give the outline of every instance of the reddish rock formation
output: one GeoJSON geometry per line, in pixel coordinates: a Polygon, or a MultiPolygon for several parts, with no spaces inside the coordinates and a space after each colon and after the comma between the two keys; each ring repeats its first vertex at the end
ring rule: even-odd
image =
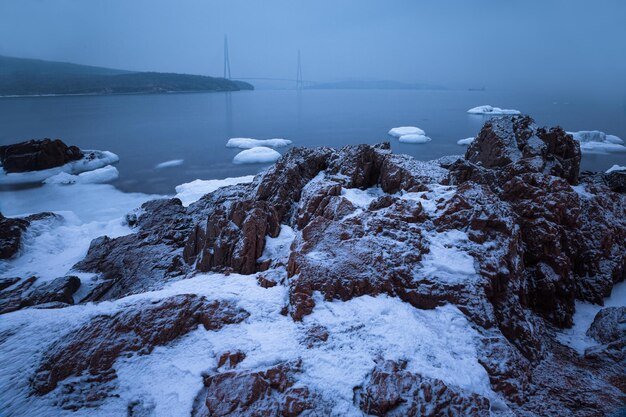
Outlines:
{"type": "Polygon", "coordinates": [[[202,297],[191,295],[178,295],[153,303],[145,302],[133,305],[111,316],[105,315],[95,317],[78,329],[70,333],[50,346],[32,380],[32,392],[37,395],[43,395],[55,389],[60,382],[71,376],[83,377],[82,383],[96,385],[110,381],[116,377],[112,367],[116,359],[122,354],[148,354],[157,346],[164,345],[186,334],[201,324],[208,330],[217,330],[228,324],[239,323],[248,316],[247,312],[230,303],[221,301],[208,301],[202,297]]]}
{"type": "Polygon", "coordinates": [[[383,416],[414,416],[427,417],[452,416],[485,417],[490,416],[490,405],[489,400],[476,394],[467,393],[447,387],[442,381],[406,371],[406,364],[390,361],[386,361],[377,365],[367,377],[363,386],[354,388],[354,400],[361,410],[368,415],[383,416]]]}

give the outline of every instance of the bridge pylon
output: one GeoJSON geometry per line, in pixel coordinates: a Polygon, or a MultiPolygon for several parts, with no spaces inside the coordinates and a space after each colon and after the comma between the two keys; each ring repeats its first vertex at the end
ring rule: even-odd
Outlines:
{"type": "Polygon", "coordinates": [[[223,78],[230,79],[231,79],[231,72],[229,56],[228,44],[228,40],[226,34],[224,37],[224,65],[223,78]]]}

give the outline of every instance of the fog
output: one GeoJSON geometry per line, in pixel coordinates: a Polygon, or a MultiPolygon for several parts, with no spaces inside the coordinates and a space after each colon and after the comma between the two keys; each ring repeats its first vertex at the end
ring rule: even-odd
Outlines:
{"type": "Polygon", "coordinates": [[[125,69],[179,72],[221,76],[223,65],[223,37],[228,35],[232,77],[259,77],[296,78],[297,51],[301,49],[304,80],[331,81],[350,79],[378,79],[437,84],[452,88],[483,87],[505,89],[610,89],[623,92],[626,87],[626,2],[622,0],[588,1],[584,0],[520,1],[486,0],[429,1],[321,0],[208,1],[120,0],[0,0],[0,55],[56,60],[125,69]]]}

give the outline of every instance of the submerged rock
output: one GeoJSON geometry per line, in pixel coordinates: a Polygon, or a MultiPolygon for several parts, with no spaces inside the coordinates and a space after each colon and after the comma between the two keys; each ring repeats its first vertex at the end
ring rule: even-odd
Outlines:
{"type": "Polygon", "coordinates": [[[7,173],[34,171],[42,170],[61,166],[69,162],[81,159],[83,155],[78,147],[74,146],[68,146],[58,138],[54,140],[46,138],[41,140],[35,139],[11,145],[0,146],[0,162],[7,173]]]}

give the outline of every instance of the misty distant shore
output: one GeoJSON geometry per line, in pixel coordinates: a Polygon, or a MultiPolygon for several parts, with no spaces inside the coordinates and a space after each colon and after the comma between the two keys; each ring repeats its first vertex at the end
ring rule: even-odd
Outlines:
{"type": "Polygon", "coordinates": [[[254,90],[253,86],[249,83],[221,78],[198,75],[152,72],[135,72],[67,63],[0,56],[0,97],[32,97],[78,95],[156,94],[163,93],[227,91],[254,90]]]}

